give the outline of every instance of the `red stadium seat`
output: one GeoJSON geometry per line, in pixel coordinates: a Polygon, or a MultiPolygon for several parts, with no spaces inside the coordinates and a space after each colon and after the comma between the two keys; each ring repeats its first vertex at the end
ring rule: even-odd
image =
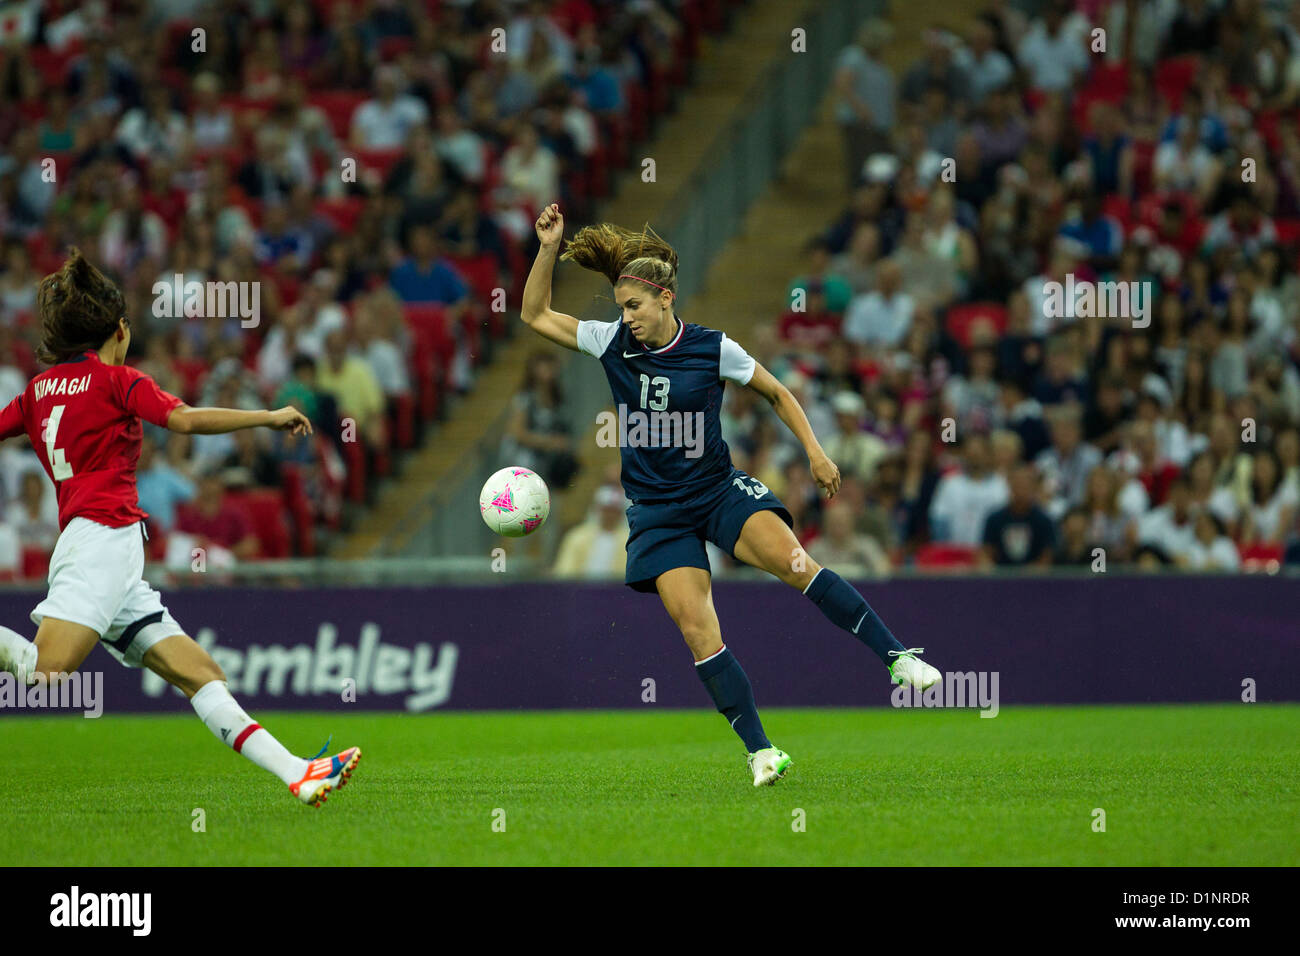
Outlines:
{"type": "Polygon", "coordinates": [[[305,482],[301,468],[293,464],[282,465],[282,480],[285,506],[290,514],[295,534],[295,549],[298,556],[311,557],[315,555],[315,543],[314,522],[311,503],[306,493],[305,482]]]}
{"type": "Polygon", "coordinates": [[[338,231],[351,234],[366,202],[362,197],[354,196],[347,196],[317,201],[316,210],[333,224],[338,231]]]}
{"type": "Polygon", "coordinates": [[[350,135],[351,119],[356,109],[369,98],[369,93],[349,90],[328,90],[314,93],[308,97],[308,103],[322,110],[329,120],[335,136],[346,141],[350,135]]]}
{"type": "Polygon", "coordinates": [[[447,319],[445,306],[434,303],[408,303],[402,307],[404,318],[414,337],[444,358],[449,362],[455,351],[455,344],[447,319]]]}
{"type": "Polygon", "coordinates": [[[499,280],[497,258],[490,253],[483,252],[474,257],[454,256],[447,257],[470,285],[477,300],[486,308],[491,308],[494,291],[500,285],[499,280]]]}
{"type": "Polygon", "coordinates": [[[1128,83],[1129,63],[1123,61],[1116,63],[1108,63],[1097,59],[1087,79],[1085,90],[1093,97],[1115,103],[1121,102],[1128,92],[1128,83]]]}
{"type": "Polygon", "coordinates": [[[973,568],[976,564],[977,548],[965,545],[942,543],[930,543],[919,548],[915,555],[916,567],[934,570],[955,570],[973,568]]]}
{"type": "Polygon", "coordinates": [[[1252,545],[1245,546],[1239,545],[1238,549],[1244,571],[1275,573],[1279,569],[1284,551],[1283,546],[1257,543],[1252,545]]]}
{"type": "Polygon", "coordinates": [[[946,330],[965,348],[970,348],[973,332],[981,326],[987,327],[999,336],[1006,330],[1008,322],[1008,309],[994,301],[956,305],[948,310],[946,321],[946,330]]]}
{"type": "Polygon", "coordinates": [[[407,449],[414,447],[416,439],[415,434],[415,403],[414,398],[410,392],[393,396],[392,401],[392,410],[394,430],[394,439],[398,448],[407,449]]]}
{"type": "Polygon", "coordinates": [[[1300,219],[1278,219],[1274,221],[1274,226],[1280,243],[1285,244],[1293,243],[1300,239],[1300,219]]]}
{"type": "Polygon", "coordinates": [[[44,548],[29,548],[22,549],[21,564],[21,577],[25,579],[34,580],[47,578],[49,569],[51,553],[44,548]]]}
{"type": "Polygon", "coordinates": [[[1183,95],[1194,79],[1202,64],[1200,56],[1193,54],[1184,56],[1169,58],[1160,61],[1157,65],[1155,73],[1155,86],[1158,93],[1169,105],[1172,110],[1177,111],[1181,109],[1183,95]]]}
{"type": "Polygon", "coordinates": [[[1126,234],[1134,227],[1134,216],[1131,202],[1128,197],[1118,194],[1108,194],[1103,198],[1102,209],[1103,215],[1112,217],[1121,223],[1126,234]]]}
{"type": "Polygon", "coordinates": [[[381,177],[385,177],[401,158],[403,154],[403,148],[395,148],[393,149],[364,149],[355,151],[355,157],[360,167],[376,171],[381,177]]]}
{"type": "Polygon", "coordinates": [[[413,39],[405,36],[390,36],[382,38],[378,45],[379,57],[381,61],[390,61],[411,50],[413,46],[413,39]]]}
{"type": "Polygon", "coordinates": [[[365,451],[360,440],[342,442],[341,452],[347,470],[346,488],[348,500],[358,504],[364,503],[366,499],[367,478],[365,451]]]}
{"type": "Polygon", "coordinates": [[[227,492],[227,500],[244,510],[251,520],[261,548],[260,557],[268,559],[287,558],[290,554],[290,530],[286,519],[282,491],[274,489],[249,489],[227,492]]]}

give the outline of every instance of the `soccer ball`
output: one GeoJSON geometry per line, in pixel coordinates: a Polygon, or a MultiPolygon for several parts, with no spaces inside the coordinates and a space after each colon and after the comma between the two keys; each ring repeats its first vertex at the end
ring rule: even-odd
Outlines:
{"type": "Polygon", "coordinates": [[[496,533],[508,537],[521,537],[531,533],[541,526],[549,515],[550,505],[549,491],[543,479],[533,471],[523,467],[511,466],[497,471],[485,483],[480,494],[480,513],[487,526],[496,533]]]}

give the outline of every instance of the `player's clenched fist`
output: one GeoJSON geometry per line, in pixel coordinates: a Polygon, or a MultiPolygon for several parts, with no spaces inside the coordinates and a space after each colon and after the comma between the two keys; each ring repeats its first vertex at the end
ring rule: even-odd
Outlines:
{"type": "Polygon", "coordinates": [[[552,204],[544,208],[535,224],[536,232],[540,242],[545,245],[551,245],[559,242],[563,238],[564,221],[557,204],[552,204]]]}

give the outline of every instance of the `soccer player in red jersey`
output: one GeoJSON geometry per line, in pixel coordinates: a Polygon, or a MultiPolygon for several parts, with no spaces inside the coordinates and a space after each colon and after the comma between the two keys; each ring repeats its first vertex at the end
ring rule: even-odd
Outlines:
{"type": "Polygon", "coordinates": [[[228,689],[224,674],[205,650],[185,634],[162,603],[159,593],[143,580],[145,512],[138,505],[135,470],[141,447],[142,419],[181,433],[214,434],[264,426],[302,435],[312,433],[308,418],[291,406],[273,411],[191,407],[160,389],[149,376],[124,364],[132,336],[121,291],[74,249],[62,268],[41,281],[37,297],[42,337],[40,357],[53,366],[40,374],[0,414],[0,440],[26,433],[56,488],[61,532],[51,559],[48,595],[30,614],[38,628],[34,642],[0,626],[0,671],[15,675],[20,686],[59,679],[78,669],[98,641],[124,666],[148,668],[187,694],[199,718],[224,743],[283,780],[302,803],[320,807],[331,789],[345,785],[361,755],[359,747],[309,760],[295,756],[242,710],[228,689]]]}

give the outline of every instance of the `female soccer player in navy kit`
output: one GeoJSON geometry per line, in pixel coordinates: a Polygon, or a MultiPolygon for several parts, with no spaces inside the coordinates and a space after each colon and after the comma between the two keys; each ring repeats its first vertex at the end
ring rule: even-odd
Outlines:
{"type": "Polygon", "coordinates": [[[0,440],[26,433],[56,488],[61,531],[51,559],[48,595],[30,614],[38,628],[34,642],[0,626],[0,670],[14,674],[21,686],[49,682],[77,670],[98,642],[125,667],[147,667],[187,694],[199,718],[225,744],[283,780],[302,803],[320,807],[331,790],[346,783],[361,756],[359,747],[310,760],[292,755],[271,734],[247,716],[230,693],[224,674],[204,649],[186,635],[161,602],[160,595],[143,579],[145,513],[138,506],[135,471],[142,440],[141,419],[182,433],[215,434],[263,426],[305,435],[312,431],[308,419],[291,406],[273,411],[191,407],[160,389],[149,376],[123,364],[132,338],[121,291],[74,249],[62,268],[41,281],[37,299],[42,331],[41,359],[52,364],[0,413],[0,440]]]}
{"type": "Polygon", "coordinates": [[[838,467],[826,456],[794,396],[726,334],[680,320],[673,309],[677,274],[677,254],[650,229],[640,235],[606,223],[581,229],[561,256],[609,278],[622,318],[611,322],[581,321],[551,309],[551,274],[563,235],[564,221],[556,203],[543,210],[535,225],[541,248],[526,283],[521,317],[532,329],[553,342],[597,358],[603,365],[616,403],[632,414],[668,427],[657,439],[622,444],[622,482],[629,497],[626,584],[641,592],[657,592],[695,657],[697,672],[717,706],[744,743],[755,787],[776,782],[792,761],[765,737],[747,675],[723,643],[713,603],[705,541],[801,590],[834,623],[858,637],[888,665],[893,681],[925,689],[941,678],[939,672],[897,641],[855,588],[804,553],[794,535],[790,513],[764,484],[733,467],[718,417],[726,381],[752,388],[766,399],[807,451],[813,478],[829,497],[841,486],[838,467]],[[702,423],[702,435],[692,435],[691,448],[671,435],[688,436],[684,415],[702,423]]]}

